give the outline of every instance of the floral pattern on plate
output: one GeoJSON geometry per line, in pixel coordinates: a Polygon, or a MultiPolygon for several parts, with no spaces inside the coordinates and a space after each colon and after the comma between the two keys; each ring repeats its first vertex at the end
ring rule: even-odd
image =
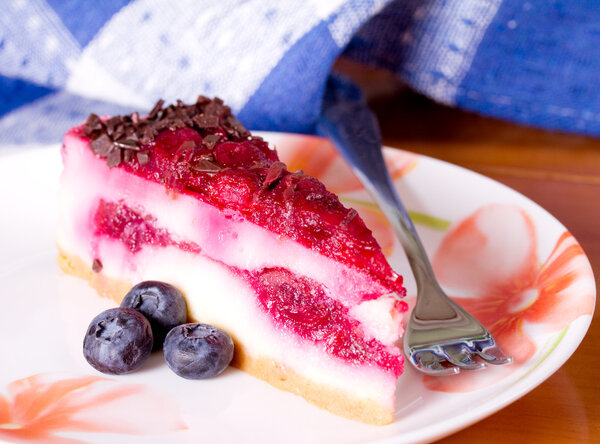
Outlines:
{"type": "Polygon", "coordinates": [[[65,444],[86,442],[60,435],[66,432],[110,433],[132,435],[157,434],[186,429],[185,425],[178,415],[178,410],[173,402],[144,386],[137,384],[125,384],[106,378],[88,375],[67,377],[58,374],[47,373],[35,375],[11,382],[5,388],[6,397],[0,394],[0,439],[21,442],[41,442],[51,444],[65,444]]]}
{"type": "Polygon", "coordinates": [[[527,329],[530,324],[540,325],[548,332],[560,331],[580,316],[593,314],[594,296],[589,281],[593,279],[582,249],[570,233],[565,231],[559,238],[550,255],[541,263],[537,253],[538,239],[534,222],[525,210],[513,205],[485,205],[452,228],[445,236],[433,259],[433,266],[441,284],[447,289],[451,297],[486,326],[504,352],[513,357],[514,363],[509,366],[501,366],[485,372],[464,372],[454,377],[426,377],[425,382],[428,389],[446,391],[473,391],[511,373],[535,356],[538,346],[527,329]]]}

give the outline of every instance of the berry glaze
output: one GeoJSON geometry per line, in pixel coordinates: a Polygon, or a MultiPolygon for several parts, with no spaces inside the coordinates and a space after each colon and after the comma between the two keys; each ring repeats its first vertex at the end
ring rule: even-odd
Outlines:
{"type": "Polygon", "coordinates": [[[176,246],[185,251],[199,253],[202,249],[193,242],[178,242],[173,239],[167,230],[156,225],[156,219],[152,216],[133,209],[121,202],[107,202],[101,199],[98,204],[93,220],[96,235],[103,235],[121,241],[132,254],[141,250],[144,245],[164,247],[171,245],[176,246]]]}
{"type": "Polygon", "coordinates": [[[320,284],[304,276],[296,276],[288,270],[280,268],[271,268],[248,274],[248,278],[257,294],[259,303],[262,309],[270,314],[276,324],[292,331],[302,338],[322,346],[327,353],[355,365],[371,363],[390,371],[397,377],[403,372],[403,366],[398,349],[386,347],[377,340],[365,338],[358,322],[350,317],[348,308],[339,302],[327,297],[320,284]]]}

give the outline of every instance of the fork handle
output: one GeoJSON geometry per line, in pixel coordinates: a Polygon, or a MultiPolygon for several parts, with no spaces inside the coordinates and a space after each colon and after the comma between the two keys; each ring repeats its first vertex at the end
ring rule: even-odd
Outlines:
{"type": "Polygon", "coordinates": [[[328,88],[324,98],[321,117],[317,126],[319,132],[330,139],[351,167],[354,173],[374,198],[391,225],[403,247],[417,283],[418,293],[416,306],[413,315],[419,318],[444,319],[454,318],[457,314],[447,297],[439,297],[440,291],[429,291],[440,289],[421,241],[409,216],[393,185],[382,154],[382,142],[377,119],[370,109],[357,96],[350,97],[338,88],[328,88]]]}

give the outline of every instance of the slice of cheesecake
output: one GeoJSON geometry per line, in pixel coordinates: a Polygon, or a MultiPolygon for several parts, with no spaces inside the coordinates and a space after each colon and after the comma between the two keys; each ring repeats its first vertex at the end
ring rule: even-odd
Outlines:
{"type": "Polygon", "coordinates": [[[301,395],[309,401],[336,414],[370,423],[385,424],[393,421],[396,381],[403,369],[403,357],[395,344],[402,332],[401,315],[404,310],[402,278],[391,269],[374,238],[355,210],[346,208],[317,180],[300,172],[290,172],[264,140],[247,132],[221,100],[200,97],[195,105],[176,104],[165,107],[161,100],[147,116],[129,115],[102,119],[92,114],[83,125],[73,128],[65,135],[62,153],[64,167],[60,187],[60,215],[57,237],[60,264],[64,271],[87,279],[98,292],[119,302],[131,286],[143,280],[161,280],[177,286],[186,296],[190,319],[215,325],[229,332],[237,345],[233,365],[280,388],[301,395]]]}

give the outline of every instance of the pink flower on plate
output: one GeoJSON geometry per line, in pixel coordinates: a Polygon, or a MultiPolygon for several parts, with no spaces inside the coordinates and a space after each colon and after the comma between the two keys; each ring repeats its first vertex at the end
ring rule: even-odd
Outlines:
{"type": "Polygon", "coordinates": [[[534,222],[525,211],[513,205],[492,204],[481,208],[453,228],[444,238],[433,259],[435,273],[450,296],[488,328],[501,348],[515,359],[511,366],[492,367],[480,372],[465,372],[451,377],[424,377],[428,389],[449,392],[474,390],[508,375],[533,357],[538,349],[528,330],[529,326],[535,325],[539,332],[555,332],[563,329],[580,316],[593,314],[594,301],[592,272],[582,249],[569,232],[563,232],[549,255],[542,263],[538,257],[538,239],[534,222]]]}
{"type": "Polygon", "coordinates": [[[6,388],[6,397],[0,394],[0,440],[21,442],[41,442],[51,444],[83,443],[84,441],[60,435],[71,432],[98,432],[137,435],[156,434],[186,429],[185,425],[179,417],[177,408],[167,399],[142,385],[119,383],[113,380],[95,376],[82,376],[62,378],[55,374],[39,374],[11,382],[6,388]]]}
{"type": "MultiPolygon", "coordinates": [[[[321,137],[311,136],[298,136],[288,135],[285,139],[285,149],[280,152],[282,159],[288,166],[289,171],[303,170],[306,174],[317,178],[325,184],[329,190],[336,194],[340,194],[365,189],[345,161],[338,153],[330,141],[321,137]]],[[[384,157],[392,179],[398,179],[416,166],[419,155],[400,150],[385,150],[384,157]]]]}
{"type": "MultiPolygon", "coordinates": [[[[285,149],[280,150],[281,158],[288,166],[289,171],[301,170],[311,176],[315,177],[325,184],[327,189],[338,195],[343,204],[357,210],[386,255],[391,254],[396,239],[387,220],[377,205],[367,201],[352,198],[342,194],[363,190],[364,188],[345,161],[338,153],[330,141],[321,137],[307,136],[285,135],[285,149]]],[[[413,169],[418,163],[418,155],[400,150],[385,150],[384,157],[393,180],[401,177],[413,169]]]]}

